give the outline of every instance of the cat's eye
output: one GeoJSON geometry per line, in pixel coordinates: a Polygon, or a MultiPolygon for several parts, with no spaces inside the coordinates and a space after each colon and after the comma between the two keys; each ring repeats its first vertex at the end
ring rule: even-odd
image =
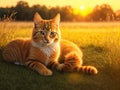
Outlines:
{"type": "Polygon", "coordinates": [[[39,31],[41,35],[45,35],[45,32],[43,31],[39,31]]]}
{"type": "Polygon", "coordinates": [[[51,31],[50,34],[52,37],[55,37],[56,33],[57,32],[51,31]]]}

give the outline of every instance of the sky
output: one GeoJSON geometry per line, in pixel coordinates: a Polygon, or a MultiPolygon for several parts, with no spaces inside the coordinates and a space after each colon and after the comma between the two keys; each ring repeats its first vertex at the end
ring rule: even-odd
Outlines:
{"type": "MultiPolygon", "coordinates": [[[[28,2],[29,6],[31,6],[37,4],[49,6],[64,6],[69,5],[78,10],[79,8],[81,11],[85,11],[85,9],[87,9],[86,11],[88,11],[88,9],[92,9],[97,5],[108,4],[111,6],[114,11],[119,10],[120,10],[120,0],[21,0],[24,1],[28,2]]],[[[8,6],[6,7],[15,6],[18,1],[21,1],[19,0],[0,0],[0,7],[4,7],[8,6]]]]}

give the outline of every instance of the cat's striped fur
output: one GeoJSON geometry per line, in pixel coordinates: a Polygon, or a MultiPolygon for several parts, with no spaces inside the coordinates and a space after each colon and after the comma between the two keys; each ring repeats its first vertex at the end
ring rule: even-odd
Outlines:
{"type": "Polygon", "coordinates": [[[96,74],[98,73],[97,69],[93,66],[82,66],[83,62],[82,57],[83,56],[82,52],[78,47],[78,46],[71,42],[66,40],[62,40],[59,28],[60,15],[58,13],[53,19],[47,20],[43,20],[37,12],[34,16],[34,24],[35,24],[33,29],[32,38],[30,39],[18,39],[14,40],[9,43],[8,43],[3,52],[3,56],[5,61],[14,63],[18,64],[19,62],[22,66],[23,65],[27,66],[36,71],[42,75],[47,76],[52,75],[52,70],[51,72],[50,68],[55,68],[58,70],[67,72],[78,71],[78,72],[82,71],[87,73],[96,74]]]}

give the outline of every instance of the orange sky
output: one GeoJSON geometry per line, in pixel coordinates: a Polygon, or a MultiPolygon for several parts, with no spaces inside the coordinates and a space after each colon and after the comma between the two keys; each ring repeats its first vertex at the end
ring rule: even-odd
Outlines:
{"type": "MultiPolygon", "coordinates": [[[[29,5],[31,6],[35,4],[37,4],[49,6],[62,6],[69,5],[76,9],[76,13],[78,10],[82,10],[80,11],[85,14],[85,13],[90,12],[90,10],[96,6],[96,5],[107,4],[111,5],[111,6],[113,9],[115,11],[119,9],[120,11],[120,0],[22,0],[28,2],[29,5]],[[82,6],[85,8],[81,9],[81,7],[82,6]]],[[[19,0],[0,0],[0,7],[13,6],[15,6],[18,1],[21,1],[19,0]]]]}

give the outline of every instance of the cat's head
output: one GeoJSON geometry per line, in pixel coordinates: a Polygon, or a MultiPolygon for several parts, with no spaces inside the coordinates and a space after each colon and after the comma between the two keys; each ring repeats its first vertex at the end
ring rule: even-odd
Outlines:
{"type": "Polygon", "coordinates": [[[60,14],[57,14],[53,19],[47,20],[42,19],[40,15],[37,13],[35,13],[34,18],[34,27],[32,35],[32,40],[36,43],[42,46],[47,46],[57,42],[59,42],[61,36],[60,33],[59,26],[60,18],[60,14]]]}

